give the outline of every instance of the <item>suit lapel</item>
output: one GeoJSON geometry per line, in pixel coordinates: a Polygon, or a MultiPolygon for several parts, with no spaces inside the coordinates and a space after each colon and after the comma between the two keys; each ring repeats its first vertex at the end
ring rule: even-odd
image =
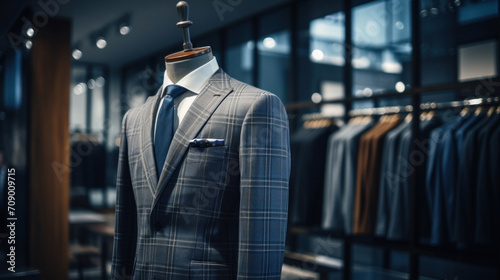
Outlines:
{"type": "MultiPolygon", "coordinates": [[[[190,107],[175,133],[167,154],[164,166],[156,189],[156,193],[152,209],[154,209],[160,196],[161,196],[173,174],[175,172],[188,148],[190,140],[195,138],[196,136],[219,105],[232,90],[229,81],[229,77],[220,68],[209,80],[203,89],[190,107]]],[[[172,190],[170,189],[166,195],[169,196],[172,190]]]]}
{"type": "Polygon", "coordinates": [[[144,110],[145,119],[144,123],[141,127],[140,141],[141,149],[141,157],[149,188],[153,197],[155,196],[155,190],[158,183],[158,178],[155,160],[153,137],[154,133],[154,127],[157,109],[161,99],[161,95],[162,87],[161,87],[153,98],[153,99],[150,105],[145,107],[144,110]]]}

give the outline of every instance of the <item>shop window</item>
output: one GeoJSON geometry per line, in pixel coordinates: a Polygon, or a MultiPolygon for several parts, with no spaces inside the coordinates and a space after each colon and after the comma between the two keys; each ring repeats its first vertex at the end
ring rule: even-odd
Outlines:
{"type": "Polygon", "coordinates": [[[497,76],[498,54],[498,35],[496,29],[491,26],[498,26],[498,0],[475,1],[471,0],[453,1],[439,1],[421,0],[418,14],[420,22],[421,32],[421,84],[424,86],[459,82],[493,76],[497,76]]]}
{"type": "Polygon", "coordinates": [[[411,1],[384,1],[380,0],[352,7],[352,43],[353,95],[358,97],[363,96],[369,96],[387,91],[394,91],[403,92],[410,85],[411,71],[411,55],[412,51],[411,38],[411,19],[410,15],[411,1]]]}
{"type": "Polygon", "coordinates": [[[289,91],[290,63],[291,46],[290,37],[290,26],[289,9],[282,9],[277,12],[263,16],[259,21],[259,39],[257,43],[259,67],[258,72],[258,82],[257,86],[261,88],[269,91],[277,95],[284,103],[288,102],[289,91]]]}
{"type": "Polygon", "coordinates": [[[86,76],[87,78],[87,70],[85,65],[81,64],[76,64],[72,66],[71,75],[70,98],[70,131],[74,131],[77,130],[82,132],[87,130],[86,116],[87,106],[87,100],[88,90],[86,76]]]}
{"type": "MultiPolygon", "coordinates": [[[[326,5],[321,1],[313,0],[315,1],[306,1],[298,3],[297,11],[298,29],[297,40],[296,44],[297,48],[298,83],[297,101],[309,101],[317,102],[343,98],[345,96],[343,74],[345,62],[345,15],[341,1],[335,1],[326,5]]],[[[313,109],[301,110],[301,113],[307,113],[313,111],[318,111],[325,115],[340,116],[344,113],[344,105],[329,104],[313,109]]]]}
{"type": "Polygon", "coordinates": [[[254,62],[253,64],[254,56],[253,57],[254,51],[255,43],[252,39],[252,35],[253,29],[250,21],[230,29],[226,32],[226,41],[227,45],[225,51],[225,69],[229,75],[245,83],[254,84],[253,76],[254,62]]]}

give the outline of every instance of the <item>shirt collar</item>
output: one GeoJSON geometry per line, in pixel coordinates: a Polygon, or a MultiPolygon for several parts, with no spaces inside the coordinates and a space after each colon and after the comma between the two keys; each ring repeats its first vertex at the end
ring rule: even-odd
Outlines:
{"type": "MultiPolygon", "coordinates": [[[[210,61],[199,67],[188,74],[181,79],[175,84],[183,87],[192,92],[196,94],[199,94],[207,80],[216,72],[219,68],[217,61],[214,56],[210,61]]],[[[169,78],[165,69],[164,75],[163,88],[165,88],[169,85],[174,84],[169,78]]]]}

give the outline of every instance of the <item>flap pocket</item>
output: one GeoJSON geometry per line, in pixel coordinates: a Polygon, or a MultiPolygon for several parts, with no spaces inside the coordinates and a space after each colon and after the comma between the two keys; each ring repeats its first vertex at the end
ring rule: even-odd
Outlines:
{"type": "Polygon", "coordinates": [[[214,262],[204,261],[191,260],[190,265],[190,279],[199,280],[231,280],[236,278],[233,272],[233,264],[227,264],[214,262]]]}

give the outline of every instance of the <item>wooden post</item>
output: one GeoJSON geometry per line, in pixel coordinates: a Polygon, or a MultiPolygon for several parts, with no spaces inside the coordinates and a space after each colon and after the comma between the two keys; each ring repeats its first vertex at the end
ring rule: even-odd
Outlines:
{"type": "Polygon", "coordinates": [[[30,198],[30,265],[41,270],[41,280],[68,279],[69,249],[69,221],[68,217],[69,205],[70,161],[69,116],[69,100],[71,53],[71,26],[69,20],[50,19],[46,26],[40,27],[33,40],[31,67],[32,71],[31,75],[32,79],[30,97],[30,127],[29,131],[30,145],[30,172],[29,176],[30,186],[29,194],[30,198]]]}

